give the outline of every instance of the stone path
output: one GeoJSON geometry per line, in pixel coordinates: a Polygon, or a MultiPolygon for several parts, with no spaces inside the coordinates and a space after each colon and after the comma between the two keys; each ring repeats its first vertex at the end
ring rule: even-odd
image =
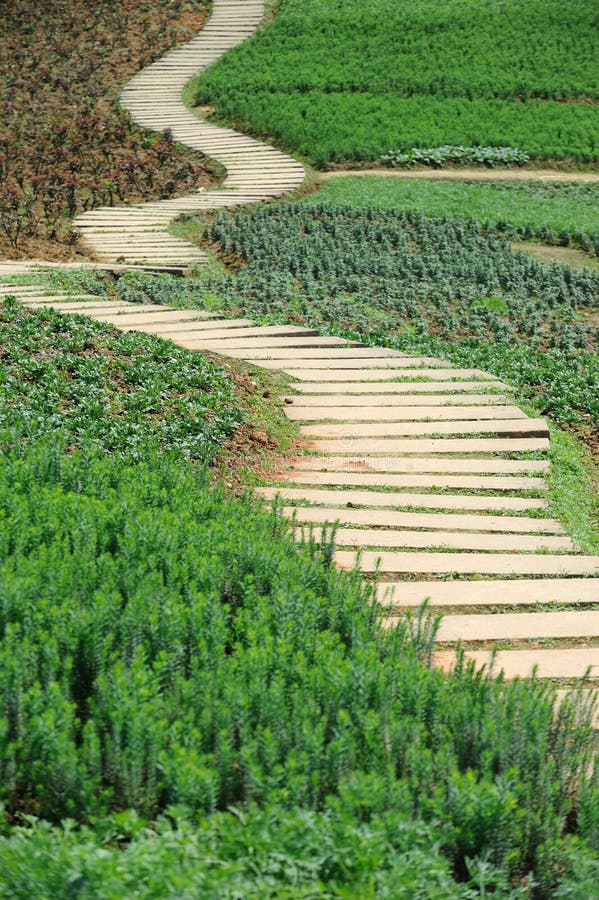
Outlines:
{"type": "Polygon", "coordinates": [[[170,53],[142,71],[127,84],[121,96],[121,103],[139,126],[159,131],[169,127],[175,140],[205,154],[225,167],[228,174],[222,186],[215,190],[200,192],[177,199],[138,204],[132,207],[94,209],[79,216],[73,223],[83,236],[85,245],[96,260],[109,262],[202,265],[208,257],[196,246],[169,233],[169,224],[184,212],[192,213],[267,200],[296,189],[305,179],[305,170],[301,164],[270,146],[240,133],[205,122],[184,105],[181,94],[185,85],[191,78],[226,52],[252,35],[262,21],[264,6],[263,0],[214,0],[212,16],[199,35],[183,47],[170,53]]]}
{"type": "MultiPolygon", "coordinates": [[[[599,558],[583,554],[548,510],[547,491],[549,432],[543,419],[529,417],[510,400],[511,387],[475,368],[461,368],[439,359],[411,357],[385,348],[371,348],[295,326],[258,326],[246,318],[226,320],[218,314],[68,295],[37,286],[10,286],[2,276],[28,270],[27,264],[0,265],[0,297],[15,293],[31,308],[53,307],[91,316],[123,330],[145,330],[190,349],[246,361],[265,369],[283,371],[294,381],[284,409],[299,426],[307,450],[257,492],[269,503],[278,495],[286,514],[295,518],[300,537],[337,522],[335,562],[344,569],[359,564],[366,577],[379,573],[378,597],[387,608],[389,620],[429,598],[431,607],[448,612],[439,632],[438,665],[453,665],[456,641],[463,640],[469,659],[488,664],[492,645],[501,644],[497,664],[510,677],[529,674],[536,664],[541,675],[567,684],[591,667],[593,680],[599,676],[599,558]]],[[[304,175],[301,165],[255,140],[201,122],[182,106],[180,88],[193,73],[251,33],[261,20],[262,4],[253,0],[215,0],[213,18],[196,40],[143,71],[126,87],[124,102],[139,123],[160,129],[169,123],[178,139],[205,151],[226,165],[229,174],[223,189],[180,200],[86,213],[78,222],[95,254],[108,262],[165,264],[201,261],[201,252],[175,239],[152,242],[183,209],[206,209],[273,197],[298,186],[304,175]]]]}

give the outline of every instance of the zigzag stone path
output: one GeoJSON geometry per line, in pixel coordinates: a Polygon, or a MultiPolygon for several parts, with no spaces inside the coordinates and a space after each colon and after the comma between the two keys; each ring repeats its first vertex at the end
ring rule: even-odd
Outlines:
{"type": "MultiPolygon", "coordinates": [[[[535,665],[541,676],[567,683],[591,670],[591,679],[599,678],[599,557],[584,555],[547,510],[548,430],[544,420],[529,417],[511,402],[509,386],[475,368],[459,368],[441,360],[411,357],[385,348],[371,348],[295,326],[257,327],[250,319],[225,319],[216,314],[68,295],[36,286],[11,286],[2,276],[28,271],[28,264],[0,264],[0,296],[18,295],[27,306],[82,313],[125,330],[148,331],[190,349],[246,361],[263,368],[283,371],[294,381],[284,409],[299,425],[308,453],[293,460],[259,493],[267,503],[279,496],[287,514],[296,518],[299,534],[337,522],[335,561],[344,569],[359,564],[366,577],[379,572],[378,598],[387,608],[389,619],[429,598],[431,607],[449,611],[439,630],[438,665],[451,667],[460,638],[475,664],[488,664],[493,643],[510,641],[495,662],[510,677],[529,675],[535,665]],[[567,609],[551,610],[554,602],[567,609]]],[[[204,256],[195,246],[168,236],[168,224],[183,211],[209,209],[271,198],[295,189],[305,177],[301,165],[268,146],[243,135],[202,122],[182,104],[181,91],[188,78],[250,35],[262,20],[263,4],[254,0],[215,0],[212,20],[196,39],[138,74],[123,91],[123,103],[139,124],[155,129],[172,128],[175,138],[219,160],[229,171],[223,189],[126,209],[101,209],[88,212],[76,221],[95,257],[108,263],[170,265],[202,263],[204,256]]]]}

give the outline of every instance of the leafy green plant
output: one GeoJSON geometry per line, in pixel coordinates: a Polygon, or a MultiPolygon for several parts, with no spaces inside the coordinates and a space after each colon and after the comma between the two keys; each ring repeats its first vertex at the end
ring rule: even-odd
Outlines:
{"type": "Polygon", "coordinates": [[[407,151],[390,150],[381,157],[381,162],[391,167],[402,167],[409,168],[418,164],[428,165],[436,168],[448,163],[461,165],[476,164],[482,164],[488,167],[524,165],[530,161],[530,156],[516,148],[504,147],[470,147],[445,145],[440,147],[427,149],[413,148],[407,151]]]}
{"type": "Polygon", "coordinates": [[[455,182],[419,179],[394,179],[387,177],[368,176],[357,178],[334,178],[327,181],[319,192],[305,201],[355,208],[372,208],[391,211],[403,211],[436,218],[476,222],[506,236],[541,240],[545,243],[585,246],[592,250],[599,242],[599,185],[595,183],[548,183],[534,180],[519,182],[502,181],[481,183],[467,180],[455,182]]]}
{"type": "MultiPolygon", "coordinates": [[[[347,200],[339,204],[313,200],[269,206],[252,212],[220,213],[205,234],[211,247],[217,246],[226,260],[238,260],[233,274],[215,272],[183,283],[175,294],[185,306],[202,306],[204,293],[221,296],[221,309],[232,314],[252,315],[259,320],[302,323],[326,331],[424,356],[437,356],[467,367],[475,366],[504,378],[560,423],[578,423],[595,427],[599,421],[599,331],[595,323],[599,275],[587,268],[576,272],[559,264],[546,265],[511,249],[502,231],[473,221],[431,217],[408,209],[383,209],[361,202],[355,207],[347,200]]],[[[148,277],[122,279],[119,286],[126,299],[172,302],[173,282],[148,277]]]]}

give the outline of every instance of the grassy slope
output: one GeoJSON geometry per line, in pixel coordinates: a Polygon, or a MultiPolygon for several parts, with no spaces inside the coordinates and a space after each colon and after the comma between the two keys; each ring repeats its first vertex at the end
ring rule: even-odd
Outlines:
{"type": "Polygon", "coordinates": [[[393,0],[377,0],[366,5],[359,0],[283,0],[275,21],[252,40],[217,62],[199,84],[198,102],[214,104],[218,113],[245,129],[267,135],[322,165],[334,161],[376,159],[391,148],[434,147],[442,144],[513,145],[537,158],[572,158],[581,161],[597,160],[599,131],[595,108],[578,98],[597,97],[593,76],[593,14],[591,4],[583,0],[563,4],[557,0],[535,0],[524,7],[518,0],[497,3],[492,0],[433,0],[425,5],[418,0],[408,0],[399,5],[393,0]]]}
{"type": "Polygon", "coordinates": [[[3,309],[3,409],[12,411],[11,427],[2,434],[0,576],[0,785],[7,812],[0,840],[0,897],[18,898],[80,897],[109,900],[128,886],[160,899],[196,896],[199,888],[219,896],[364,897],[476,898],[484,886],[515,897],[532,869],[544,898],[561,882],[581,883],[577,865],[591,877],[599,864],[589,856],[598,820],[598,790],[585,782],[592,742],[570,708],[555,722],[549,686],[503,683],[460,669],[448,678],[429,668],[431,631],[424,621],[413,639],[406,623],[384,633],[361,580],[328,567],[328,545],[297,548],[277,516],[213,491],[186,457],[184,446],[160,455],[152,416],[140,419],[136,461],[113,451],[110,416],[116,402],[144,409],[162,383],[161,419],[188,430],[190,388],[201,407],[213,410],[212,395],[228,410],[227,385],[209,363],[148,336],[118,334],[98,324],[46,312],[31,314],[10,303],[3,309]],[[21,813],[72,823],[52,829],[44,822],[15,830],[21,813]],[[584,844],[565,838],[575,797],[584,844]],[[104,380],[102,403],[86,394],[104,380]],[[79,832],[76,821],[92,823],[79,832]]]}

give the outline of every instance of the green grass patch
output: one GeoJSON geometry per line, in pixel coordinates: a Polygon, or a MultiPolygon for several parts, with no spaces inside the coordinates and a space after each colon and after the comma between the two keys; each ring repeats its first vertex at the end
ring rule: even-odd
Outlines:
{"type": "Polygon", "coordinates": [[[214,105],[220,115],[244,130],[257,132],[301,153],[318,165],[347,160],[373,160],[392,149],[428,148],[448,145],[517,147],[534,158],[573,159],[580,162],[596,161],[599,133],[594,106],[583,100],[598,97],[593,74],[593,12],[585,0],[564,4],[554,0],[535,0],[524,7],[515,0],[498,4],[490,0],[435,0],[424,5],[418,0],[408,0],[399,6],[391,0],[374,0],[366,5],[356,0],[282,0],[275,20],[250,40],[215,63],[199,83],[195,102],[214,105]]]}
{"type": "Polygon", "coordinates": [[[551,468],[548,476],[550,512],[563,523],[569,533],[586,552],[599,554],[599,497],[596,489],[599,484],[597,468],[588,458],[576,437],[552,426],[550,452],[551,468]]]}
{"type": "Polygon", "coordinates": [[[479,222],[525,239],[536,238],[569,242],[578,236],[589,246],[599,239],[599,184],[549,183],[534,181],[513,183],[507,182],[485,183],[398,179],[371,176],[365,177],[331,179],[324,184],[318,194],[306,201],[318,204],[329,203],[334,206],[346,206],[359,209],[401,210],[431,217],[479,222]]]}

